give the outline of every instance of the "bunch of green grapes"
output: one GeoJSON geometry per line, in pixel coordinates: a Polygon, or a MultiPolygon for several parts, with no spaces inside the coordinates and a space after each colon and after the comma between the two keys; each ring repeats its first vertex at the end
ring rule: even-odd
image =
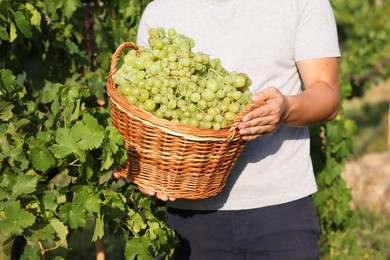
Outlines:
{"type": "Polygon", "coordinates": [[[201,52],[191,52],[195,44],[193,39],[177,33],[172,27],[166,31],[161,28],[151,28],[148,32],[150,37],[149,42],[150,48],[140,47],[138,51],[131,49],[124,57],[124,63],[113,77],[119,91],[128,101],[136,106],[153,114],[158,117],[196,127],[218,130],[227,127],[246,106],[251,103],[251,93],[248,89],[252,82],[246,73],[229,72],[221,66],[220,58],[212,59],[207,55],[201,52]]]}

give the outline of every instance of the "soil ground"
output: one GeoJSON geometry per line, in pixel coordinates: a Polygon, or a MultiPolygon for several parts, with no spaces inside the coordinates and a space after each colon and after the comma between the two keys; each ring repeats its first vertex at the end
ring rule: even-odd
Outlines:
{"type": "Polygon", "coordinates": [[[345,170],[342,175],[348,186],[351,190],[352,198],[351,204],[354,209],[362,208],[367,209],[379,215],[383,214],[390,216],[390,151],[383,152],[367,154],[357,160],[351,161],[346,163],[345,170]]]}

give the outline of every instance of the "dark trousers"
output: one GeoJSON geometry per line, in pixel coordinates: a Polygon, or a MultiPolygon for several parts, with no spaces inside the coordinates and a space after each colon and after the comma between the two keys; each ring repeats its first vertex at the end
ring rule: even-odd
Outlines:
{"type": "Polygon", "coordinates": [[[180,246],[175,252],[175,260],[181,260],[189,259],[196,260],[227,260],[231,259],[264,260],[272,259],[281,260],[318,259],[318,241],[319,227],[317,215],[310,196],[293,202],[256,209],[228,211],[204,211],[182,210],[168,207],[168,225],[175,230],[180,239],[180,246]]]}

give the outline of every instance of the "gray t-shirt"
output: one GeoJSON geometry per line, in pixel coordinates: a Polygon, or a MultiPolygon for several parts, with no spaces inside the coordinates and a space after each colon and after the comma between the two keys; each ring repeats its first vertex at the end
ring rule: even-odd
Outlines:
{"type": "MultiPolygon", "coordinates": [[[[178,32],[194,39],[195,45],[194,51],[201,51],[213,58],[220,58],[222,66],[231,71],[246,72],[254,82],[250,88],[253,93],[270,86],[275,86],[285,95],[296,95],[302,91],[302,84],[296,66],[297,61],[327,57],[336,57],[340,56],[335,20],[329,0],[179,0],[155,0],[148,5],[140,22],[136,43],[148,47],[147,41],[149,37],[147,32],[150,27],[174,28],[178,32]]],[[[234,210],[255,208],[284,203],[313,194],[317,189],[309,151],[310,145],[308,129],[304,127],[293,127],[281,124],[275,131],[248,143],[244,151],[230,173],[227,184],[220,194],[211,198],[200,200],[186,200],[180,199],[168,204],[173,207],[201,210],[234,210]]]]}

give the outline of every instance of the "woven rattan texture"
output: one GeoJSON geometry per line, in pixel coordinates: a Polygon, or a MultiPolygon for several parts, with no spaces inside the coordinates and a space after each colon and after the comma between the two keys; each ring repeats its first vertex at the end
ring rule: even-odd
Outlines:
{"type": "Polygon", "coordinates": [[[128,159],[119,174],[138,185],[175,198],[196,199],[201,199],[217,195],[225,185],[228,174],[244,148],[245,144],[236,130],[239,123],[245,114],[262,104],[251,104],[242,112],[238,116],[228,128],[218,130],[197,128],[159,118],[129,103],[119,92],[113,80],[113,74],[115,73],[118,60],[126,48],[138,49],[137,44],[127,42],[120,45],[112,57],[110,72],[107,83],[107,91],[110,98],[111,117],[112,125],[118,129],[125,141],[128,159]]]}

